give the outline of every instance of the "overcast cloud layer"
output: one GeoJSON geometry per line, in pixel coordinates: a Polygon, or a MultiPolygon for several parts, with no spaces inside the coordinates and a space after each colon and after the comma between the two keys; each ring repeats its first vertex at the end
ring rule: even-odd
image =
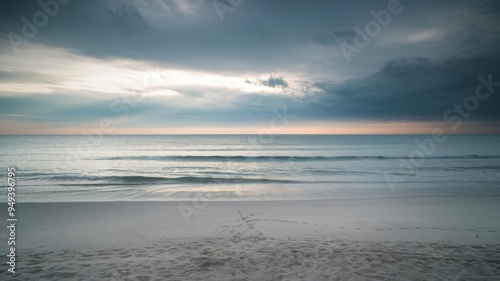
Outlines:
{"type": "MultiPolygon", "coordinates": [[[[49,0],[41,0],[50,7],[45,25],[40,15],[46,13],[36,1],[5,0],[0,3],[0,129],[10,122],[25,126],[60,127],[85,127],[104,118],[120,118],[119,126],[134,128],[173,127],[222,127],[266,124],[278,108],[294,115],[294,122],[305,125],[309,122],[421,122],[442,121],[445,111],[474,93],[480,83],[478,77],[500,82],[500,5],[498,1],[397,1],[325,1],[246,0],[220,1],[196,0],[83,1],[73,0],[65,4],[49,0]],[[354,43],[361,38],[358,28],[366,33],[365,26],[374,19],[372,11],[390,10],[388,6],[398,7],[380,31],[361,47],[354,43]],[[153,79],[154,83],[145,83],[145,79],[153,79]]],[[[486,99],[481,101],[468,120],[492,125],[500,121],[499,88],[486,99]]]]}

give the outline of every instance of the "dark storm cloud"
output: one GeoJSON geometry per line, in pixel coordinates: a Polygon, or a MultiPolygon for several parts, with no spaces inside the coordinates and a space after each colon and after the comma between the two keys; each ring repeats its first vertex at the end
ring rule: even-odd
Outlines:
{"type": "MultiPolygon", "coordinates": [[[[347,80],[341,83],[321,82],[314,85],[323,90],[312,97],[313,102],[309,112],[325,117],[356,119],[364,119],[397,120],[401,119],[416,120],[440,120],[444,112],[455,103],[461,103],[465,97],[475,94],[475,89],[480,83],[477,77],[481,76],[487,79],[490,74],[494,82],[500,83],[500,55],[495,54],[469,58],[458,58],[441,62],[434,62],[425,58],[417,57],[397,58],[388,62],[377,72],[366,77],[347,80]]],[[[500,119],[500,99],[498,95],[500,88],[488,100],[480,104],[480,108],[474,114],[474,119],[500,119]]]]}
{"type": "MultiPolygon", "coordinates": [[[[369,11],[386,9],[388,0],[348,2],[342,1],[319,0],[311,2],[278,0],[274,1],[259,0],[247,1],[225,13],[225,22],[220,21],[211,1],[170,1],[166,0],[120,1],[74,0],[63,6],[58,11],[30,42],[58,46],[95,57],[120,57],[152,61],[164,65],[228,71],[257,71],[272,72],[278,69],[287,69],[306,66],[312,71],[316,56],[327,56],[335,61],[335,68],[345,66],[345,60],[338,46],[332,46],[333,53],[318,54],[313,50],[307,53],[309,43],[323,45],[334,45],[338,40],[354,38],[353,26],[363,26],[372,19],[369,11]],[[193,7],[192,12],[184,11],[177,3],[184,3],[193,7]]],[[[381,40],[393,33],[407,35],[416,32],[427,25],[431,26],[450,25],[446,22],[439,22],[439,19],[461,21],[446,14],[452,13],[458,16],[474,6],[486,5],[491,2],[480,1],[473,4],[462,1],[400,1],[404,9],[400,15],[394,16],[391,23],[376,40],[381,40]],[[422,18],[430,19],[422,22],[422,18]]],[[[426,56],[450,46],[445,41],[431,48],[422,49],[419,43],[414,43],[414,48],[399,48],[395,50],[371,46],[367,55],[372,57],[368,60],[360,60],[355,69],[349,71],[348,76],[354,73],[374,71],[386,60],[400,56],[407,56],[417,53],[426,56]]],[[[35,12],[41,10],[36,1],[18,0],[5,0],[0,5],[0,24],[4,33],[12,32],[21,33],[22,17],[31,19],[35,12]]],[[[467,34],[474,33],[472,29],[460,26],[460,32],[467,34]]],[[[485,27],[490,29],[495,22],[489,22],[485,27]]],[[[1,44],[7,48],[8,41],[1,44]]],[[[444,35],[450,31],[443,30],[444,35]]]]}
{"type": "MultiPolygon", "coordinates": [[[[60,7],[59,13],[50,19],[49,23],[39,30],[39,34],[29,42],[38,43],[62,47],[96,57],[120,57],[153,61],[159,64],[205,69],[239,71],[272,71],[311,62],[310,56],[299,49],[306,48],[308,41],[323,30],[350,28],[357,20],[364,21],[364,15],[359,8],[340,1],[317,1],[310,3],[299,1],[245,1],[231,12],[225,12],[225,22],[220,21],[211,1],[169,1],[165,0],[133,1],[100,1],[94,0],[82,1],[74,0],[60,7]],[[185,2],[194,7],[192,13],[185,12],[177,6],[175,2],[185,2]]],[[[7,17],[1,17],[0,23],[5,33],[12,32],[21,33],[22,17],[26,17],[31,20],[34,13],[42,9],[34,1],[20,0],[7,0],[2,2],[0,8],[7,17]]],[[[382,8],[386,5],[386,0],[378,2],[382,8]]],[[[375,5],[370,4],[366,8],[367,13],[375,5]]]]}

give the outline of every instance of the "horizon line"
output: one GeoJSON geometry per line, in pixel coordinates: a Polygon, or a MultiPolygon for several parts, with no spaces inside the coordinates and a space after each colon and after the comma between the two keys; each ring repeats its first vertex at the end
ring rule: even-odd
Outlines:
{"type": "MultiPolygon", "coordinates": [[[[247,135],[250,136],[267,135],[269,134],[242,133],[238,134],[224,133],[210,133],[212,134],[194,133],[168,134],[169,133],[157,134],[142,134],[101,134],[101,136],[166,136],[187,136],[191,135],[206,136],[222,135],[243,136],[247,135]]],[[[275,133],[274,135],[288,136],[299,135],[315,135],[319,136],[338,135],[342,135],[346,136],[353,135],[432,135],[432,133],[337,133],[339,134],[333,133],[318,134],[312,133],[301,133],[291,134],[275,133]]],[[[0,136],[88,136],[85,134],[1,134],[0,132],[0,136]]],[[[488,133],[476,133],[472,132],[468,133],[463,133],[457,132],[455,133],[446,133],[446,135],[500,135],[500,133],[496,132],[488,133]]],[[[89,134],[89,136],[99,136],[99,134],[89,134]]]]}

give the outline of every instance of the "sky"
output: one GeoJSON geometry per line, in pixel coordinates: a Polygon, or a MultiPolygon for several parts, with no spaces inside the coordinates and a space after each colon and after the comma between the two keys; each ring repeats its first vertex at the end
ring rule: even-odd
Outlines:
{"type": "Polygon", "coordinates": [[[326,0],[308,1],[272,0],[43,0],[39,1],[3,0],[0,4],[0,134],[380,134],[427,134],[438,128],[450,133],[500,133],[500,1],[413,1],[409,0],[343,1],[326,0]]]}

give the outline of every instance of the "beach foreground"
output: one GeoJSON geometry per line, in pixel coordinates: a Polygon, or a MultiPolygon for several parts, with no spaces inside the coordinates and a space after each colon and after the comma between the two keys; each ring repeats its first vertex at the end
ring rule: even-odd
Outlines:
{"type": "MultiPolygon", "coordinates": [[[[347,200],[231,202],[212,202],[189,217],[188,224],[179,210],[180,205],[192,206],[193,202],[20,203],[18,207],[17,257],[16,274],[7,273],[7,265],[2,261],[1,275],[12,280],[496,280],[500,274],[500,197],[414,197],[347,200]]],[[[2,252],[6,252],[6,243],[2,243],[2,252]]],[[[3,231],[1,240],[5,241],[6,235],[3,231]]]]}

